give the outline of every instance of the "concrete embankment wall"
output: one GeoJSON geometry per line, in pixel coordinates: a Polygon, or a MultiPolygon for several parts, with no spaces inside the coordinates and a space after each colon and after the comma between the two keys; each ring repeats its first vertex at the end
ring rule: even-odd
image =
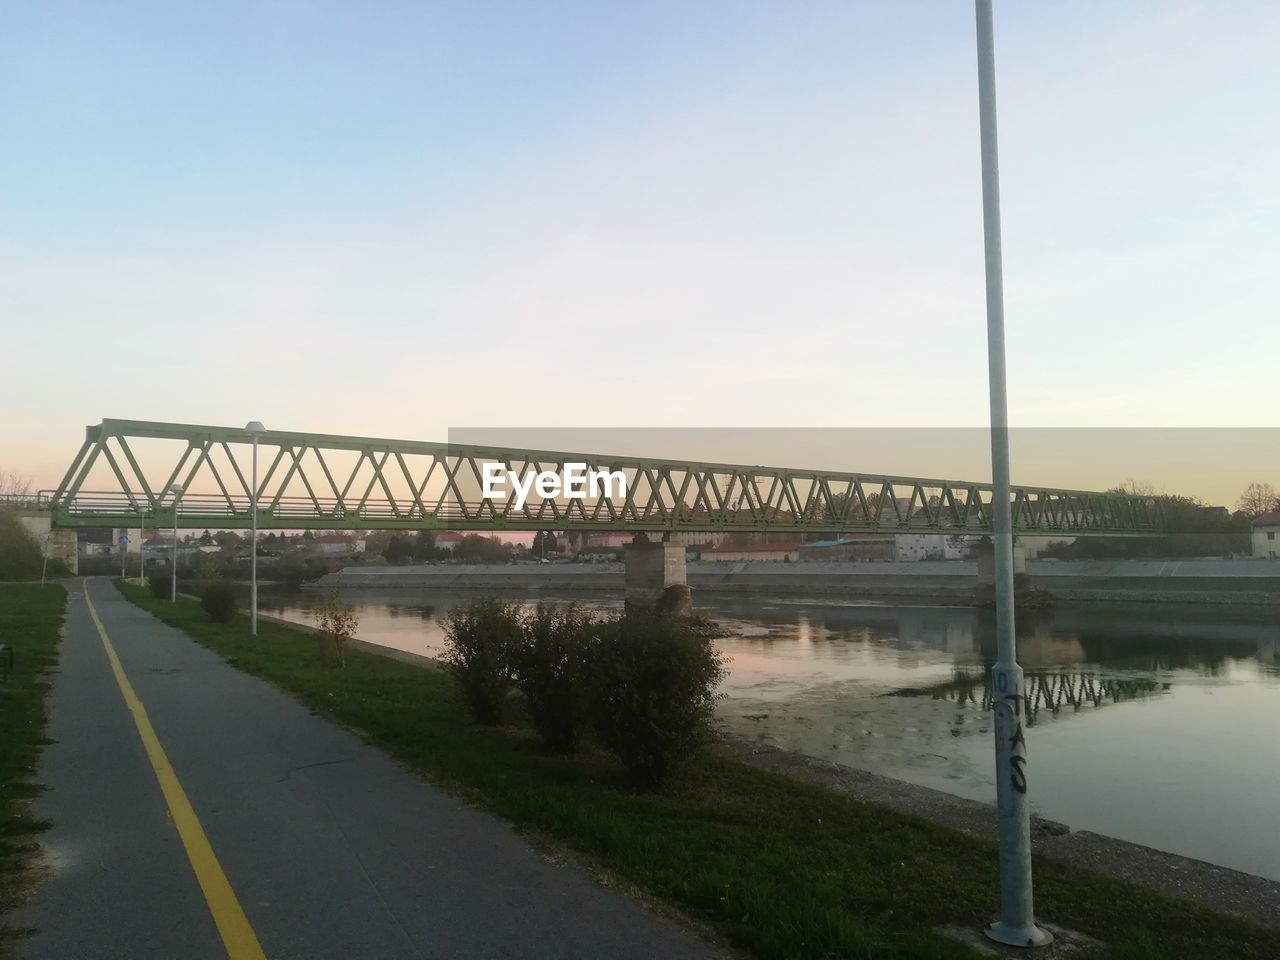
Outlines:
{"type": "Polygon", "coordinates": [[[1280,561],[1254,560],[1191,559],[1160,561],[1028,561],[1027,571],[1035,584],[1064,599],[1087,600],[1152,600],[1182,602],[1280,604],[1280,561]]]}
{"type": "MultiPolygon", "coordinates": [[[[1280,560],[1170,560],[1166,561],[1027,561],[1027,571],[1034,584],[1064,599],[1187,602],[1280,603],[1280,560]]],[[[962,603],[972,600],[977,582],[977,564],[966,561],[923,561],[915,562],[773,563],[688,563],[687,581],[695,593],[761,593],[802,596],[859,596],[962,603]]],[[[494,591],[538,593],[597,592],[621,596],[625,586],[622,564],[504,564],[500,565],[437,565],[350,567],[322,579],[321,584],[347,588],[494,591]]]]}
{"type": "Polygon", "coordinates": [[[610,592],[621,596],[625,587],[623,565],[558,564],[426,565],[349,567],[321,578],[318,585],[376,589],[440,589],[495,590],[545,592],[610,592]]]}

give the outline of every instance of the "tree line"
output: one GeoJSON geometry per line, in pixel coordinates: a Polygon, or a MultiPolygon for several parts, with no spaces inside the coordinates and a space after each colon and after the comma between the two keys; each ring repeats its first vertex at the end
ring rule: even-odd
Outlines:
{"type": "Polygon", "coordinates": [[[1071,543],[1051,544],[1041,555],[1063,559],[1126,559],[1230,556],[1251,552],[1251,525],[1258,516],[1280,509],[1280,496],[1269,482],[1251,482],[1240,495],[1235,512],[1205,504],[1200,498],[1157,493],[1150,484],[1130,480],[1106,491],[1112,493],[1155,497],[1161,502],[1166,532],[1164,536],[1138,538],[1116,537],[1082,537],[1071,543]]]}

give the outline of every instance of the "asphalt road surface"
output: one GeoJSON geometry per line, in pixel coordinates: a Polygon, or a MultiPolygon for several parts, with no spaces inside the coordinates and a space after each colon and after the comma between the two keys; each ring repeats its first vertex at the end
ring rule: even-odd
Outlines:
{"type": "Polygon", "coordinates": [[[36,801],[36,813],[54,822],[42,839],[52,872],[28,905],[8,920],[38,930],[16,950],[21,960],[398,960],[402,958],[624,958],[675,960],[720,954],[575,867],[550,863],[498,820],[466,807],[271,687],[229,666],[214,654],[124,600],[107,580],[90,580],[71,582],[61,664],[53,686],[51,728],[39,778],[48,788],[36,801]]]}

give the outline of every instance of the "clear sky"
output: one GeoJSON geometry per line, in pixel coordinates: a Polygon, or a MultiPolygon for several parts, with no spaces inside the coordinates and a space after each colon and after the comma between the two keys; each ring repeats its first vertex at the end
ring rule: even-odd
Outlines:
{"type": "MultiPolygon", "coordinates": [[[[973,8],[969,2],[632,3],[44,2],[0,7],[0,351],[0,466],[52,485],[78,448],[84,425],[108,417],[214,423],[442,440],[456,426],[976,426],[987,411],[973,8]]],[[[1276,2],[996,2],[1011,418],[1025,426],[1277,426],[1280,405],[1280,5],[1276,2]]]]}

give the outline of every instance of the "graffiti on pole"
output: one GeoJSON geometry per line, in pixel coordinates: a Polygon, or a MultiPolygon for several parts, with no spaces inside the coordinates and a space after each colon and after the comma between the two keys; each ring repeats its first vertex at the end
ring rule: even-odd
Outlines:
{"type": "Polygon", "coordinates": [[[1024,727],[1023,705],[1025,698],[1022,692],[1020,670],[1008,670],[997,667],[993,671],[994,701],[992,705],[996,722],[997,749],[1008,753],[1009,763],[1009,785],[1017,794],[1027,793],[1027,760],[1024,727]]]}

